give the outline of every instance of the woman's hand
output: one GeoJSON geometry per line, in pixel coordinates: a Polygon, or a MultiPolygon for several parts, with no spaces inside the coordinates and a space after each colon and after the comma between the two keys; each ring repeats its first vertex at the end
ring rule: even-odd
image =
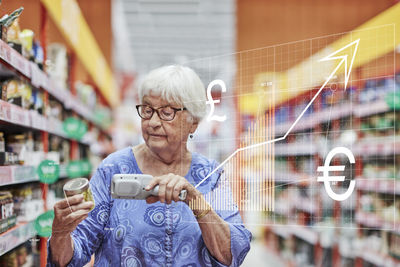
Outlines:
{"type": "Polygon", "coordinates": [[[52,257],[52,261],[58,266],[66,266],[71,261],[73,254],[73,242],[70,233],[75,230],[78,224],[87,217],[94,204],[92,201],[85,202],[82,194],[78,194],[59,201],[54,206],[54,211],[55,215],[52,227],[52,236],[50,240],[50,246],[52,257]]]}
{"type": "Polygon", "coordinates": [[[94,204],[93,202],[89,201],[84,201],[84,198],[82,194],[78,194],[67,198],[60,201],[55,204],[54,207],[55,219],[54,217],[52,228],[52,235],[67,235],[74,231],[78,224],[85,219],[90,211],[94,204]]]}
{"type": "Polygon", "coordinates": [[[187,195],[184,201],[188,204],[191,200],[201,195],[201,193],[191,184],[190,184],[184,177],[170,173],[162,176],[154,177],[151,181],[145,188],[148,191],[153,189],[157,185],[159,185],[158,196],[150,196],[145,200],[149,204],[159,201],[163,203],[171,204],[172,201],[179,202],[179,193],[183,190],[187,190],[187,195]]]}

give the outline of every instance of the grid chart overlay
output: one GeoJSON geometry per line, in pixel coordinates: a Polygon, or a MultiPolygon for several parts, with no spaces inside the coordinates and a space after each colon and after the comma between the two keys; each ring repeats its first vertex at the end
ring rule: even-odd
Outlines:
{"type": "MultiPolygon", "coordinates": [[[[236,131],[236,135],[225,139],[223,135],[204,135],[191,141],[194,147],[209,147],[201,153],[222,163],[217,168],[223,170],[218,189],[206,195],[207,201],[218,211],[238,209],[247,218],[252,218],[247,223],[266,225],[317,225],[324,227],[328,217],[335,223],[329,223],[326,227],[351,227],[375,229],[399,230],[397,214],[389,208],[395,205],[398,171],[395,164],[400,162],[395,150],[399,148],[396,111],[389,106],[394,100],[400,80],[396,79],[395,60],[395,51],[382,54],[379,49],[385,44],[394,42],[394,25],[386,25],[357,32],[347,32],[231,54],[200,59],[187,62],[188,66],[200,71],[205,86],[217,78],[223,80],[228,88],[224,93],[219,86],[212,87],[214,100],[220,100],[215,106],[214,115],[226,115],[227,119],[221,122],[204,120],[199,128],[218,128],[223,133],[236,131]],[[317,177],[323,174],[316,169],[324,165],[327,154],[335,147],[347,147],[355,157],[355,164],[351,164],[343,154],[336,154],[329,165],[344,165],[344,171],[331,171],[328,176],[345,176],[344,182],[328,182],[335,194],[343,194],[348,188],[351,180],[356,180],[355,191],[345,201],[336,201],[329,197],[323,182],[318,182],[317,177]],[[227,112],[222,108],[227,102],[235,104],[239,112],[227,112]],[[335,54],[336,59],[321,61],[325,57],[333,54],[348,44],[352,44],[335,54]],[[217,77],[212,70],[207,76],[207,69],[222,69],[217,77]],[[374,213],[385,214],[379,218],[362,216],[374,213]],[[220,64],[228,57],[233,64],[228,66],[220,64]],[[340,223],[335,221],[339,213],[343,215],[340,223]],[[234,204],[226,198],[227,191],[232,197],[234,204]],[[344,55],[348,59],[338,67],[344,55]],[[379,203],[375,201],[374,195],[379,195],[379,203]],[[331,45],[341,41],[342,46],[331,45]],[[237,145],[233,148],[229,146],[233,142],[237,145]],[[384,166],[385,171],[377,172],[384,166]]],[[[216,170],[204,170],[205,174],[216,170]]]]}

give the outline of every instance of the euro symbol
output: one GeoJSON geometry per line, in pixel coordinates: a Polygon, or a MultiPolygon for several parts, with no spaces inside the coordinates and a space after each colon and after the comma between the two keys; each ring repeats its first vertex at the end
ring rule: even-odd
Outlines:
{"type": "Polygon", "coordinates": [[[325,189],[328,195],[334,200],[339,201],[343,201],[347,199],[351,195],[354,190],[355,186],[355,180],[351,180],[348,190],[342,194],[336,194],[332,189],[329,182],[333,182],[344,181],[345,176],[329,176],[329,171],[344,171],[345,167],[344,165],[334,166],[330,166],[330,162],[335,155],[340,153],[345,154],[348,158],[350,163],[354,164],[355,160],[354,156],[351,151],[347,148],[343,147],[336,147],[329,152],[326,158],[323,166],[319,166],[317,169],[318,172],[322,172],[324,176],[319,176],[317,180],[319,182],[324,182],[325,189]]]}
{"type": "Polygon", "coordinates": [[[208,102],[207,100],[206,104],[210,104],[210,112],[207,118],[207,121],[211,121],[213,120],[221,122],[226,120],[226,116],[221,116],[213,115],[215,109],[214,104],[216,103],[220,103],[220,100],[214,100],[212,97],[211,92],[212,88],[216,85],[220,85],[222,90],[222,92],[226,92],[226,86],[224,82],[224,81],[218,79],[216,80],[211,81],[207,88],[207,96],[208,102]]]}

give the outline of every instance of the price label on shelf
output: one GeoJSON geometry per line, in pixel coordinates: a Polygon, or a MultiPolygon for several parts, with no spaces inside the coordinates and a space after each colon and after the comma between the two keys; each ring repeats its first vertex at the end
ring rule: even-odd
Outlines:
{"type": "Polygon", "coordinates": [[[5,59],[5,55],[6,47],[5,49],[6,43],[5,45],[4,41],[0,40],[0,59],[1,57],[4,61],[5,59]]]}
{"type": "Polygon", "coordinates": [[[16,51],[11,48],[10,49],[10,56],[9,61],[10,65],[14,67],[15,69],[20,70],[18,66],[18,56],[16,51]]]}
{"type": "Polygon", "coordinates": [[[79,119],[72,117],[68,117],[63,123],[63,129],[65,133],[68,137],[73,138],[79,140],[85,135],[87,131],[87,127],[86,123],[79,119]]]}
{"type": "Polygon", "coordinates": [[[382,179],[381,181],[380,179],[377,185],[377,188],[379,192],[388,192],[388,188],[389,190],[388,185],[389,187],[388,181],[382,179]]]}
{"type": "Polygon", "coordinates": [[[38,88],[40,87],[42,83],[41,82],[41,72],[39,68],[35,63],[31,62],[30,64],[31,72],[31,82],[34,87],[38,88]]]}
{"type": "Polygon", "coordinates": [[[388,143],[383,143],[382,146],[382,152],[385,156],[386,155],[392,154],[393,150],[395,144],[392,142],[386,142],[388,143]]]}
{"type": "Polygon", "coordinates": [[[393,182],[394,184],[395,192],[400,192],[400,182],[399,181],[395,179],[393,182]]]}
{"type": "Polygon", "coordinates": [[[32,127],[37,129],[40,130],[47,131],[49,130],[47,118],[42,115],[41,115],[36,111],[32,110],[30,111],[31,125],[32,127]]]}
{"type": "Polygon", "coordinates": [[[34,227],[37,232],[39,236],[44,237],[48,237],[51,235],[52,229],[52,225],[55,215],[53,210],[49,210],[51,211],[46,212],[39,216],[37,218],[34,223],[34,227]]]}
{"type": "Polygon", "coordinates": [[[11,183],[13,179],[12,178],[12,171],[10,166],[0,166],[0,184],[4,184],[11,183]]]}
{"type": "Polygon", "coordinates": [[[13,105],[12,104],[10,111],[10,121],[16,124],[18,124],[30,127],[31,126],[30,124],[29,111],[27,111],[17,106],[13,105]]]}
{"type": "Polygon", "coordinates": [[[31,180],[37,178],[37,175],[34,166],[11,166],[12,172],[12,180],[15,182],[23,182],[27,180],[31,180]]]}
{"type": "Polygon", "coordinates": [[[1,50],[0,54],[2,59],[6,61],[6,62],[10,64],[11,54],[11,49],[4,41],[0,40],[1,44],[1,50]]]}
{"type": "Polygon", "coordinates": [[[59,177],[60,169],[58,164],[53,161],[49,160],[43,160],[39,165],[37,169],[37,174],[38,172],[40,182],[47,184],[51,184],[57,181],[59,177]]]}
{"type": "Polygon", "coordinates": [[[44,72],[39,69],[40,85],[42,88],[47,89],[49,86],[49,79],[46,73],[44,72]]]}
{"type": "Polygon", "coordinates": [[[31,78],[30,66],[30,62],[17,52],[14,54],[15,60],[15,64],[17,69],[23,74],[27,77],[31,78]]]}
{"type": "Polygon", "coordinates": [[[1,115],[3,120],[7,121],[11,121],[11,104],[8,103],[4,101],[2,101],[0,102],[1,104],[1,115]]]}
{"type": "Polygon", "coordinates": [[[18,231],[13,234],[11,233],[6,233],[6,235],[1,237],[0,240],[0,255],[2,255],[11,249],[13,244],[17,244],[18,243],[20,239],[18,231]]]}
{"type": "Polygon", "coordinates": [[[23,74],[27,76],[26,74],[25,67],[25,60],[17,51],[13,50],[12,49],[11,58],[11,65],[16,69],[23,74]]]}

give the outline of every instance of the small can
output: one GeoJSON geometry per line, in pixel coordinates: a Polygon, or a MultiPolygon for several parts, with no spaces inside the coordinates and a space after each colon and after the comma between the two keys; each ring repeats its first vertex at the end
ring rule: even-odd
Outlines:
{"type": "MultiPolygon", "coordinates": [[[[87,201],[92,201],[94,204],[94,200],[89,186],[89,182],[87,178],[76,178],[68,182],[63,186],[63,190],[66,197],[69,197],[77,194],[81,194],[84,196],[84,200],[87,201]]],[[[93,205],[92,210],[94,207],[93,205]]]]}

